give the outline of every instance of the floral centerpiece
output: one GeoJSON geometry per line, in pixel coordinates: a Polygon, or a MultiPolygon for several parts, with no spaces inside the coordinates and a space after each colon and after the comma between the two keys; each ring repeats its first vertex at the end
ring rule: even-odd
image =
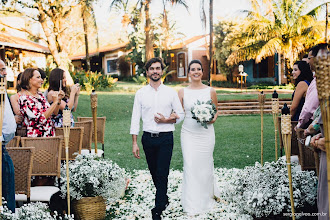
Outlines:
{"type": "MultiPolygon", "coordinates": [[[[69,162],[70,190],[70,196],[74,199],[78,200],[84,197],[89,197],[102,196],[106,200],[115,200],[119,198],[123,190],[126,186],[126,173],[124,169],[119,167],[117,164],[105,159],[101,159],[94,155],[89,154],[87,155],[78,155],[75,161],[69,162]]],[[[66,185],[66,171],[65,164],[62,164],[61,171],[61,182],[63,183],[60,188],[62,193],[63,199],[66,195],[67,190],[66,185]]]]}
{"type": "MultiPolygon", "coordinates": [[[[126,187],[126,179],[125,181],[126,174],[125,170],[121,168],[115,163],[111,161],[102,159],[92,154],[88,154],[86,155],[78,155],[75,161],[69,162],[70,192],[70,196],[73,200],[73,208],[77,217],[83,219],[103,219],[105,216],[106,202],[116,201],[122,194],[126,187]]],[[[63,199],[65,197],[67,192],[66,175],[66,164],[63,164],[61,168],[61,182],[63,183],[60,187],[63,199]]]]}
{"type": "Polygon", "coordinates": [[[213,120],[213,119],[217,112],[216,106],[214,104],[211,100],[204,102],[197,100],[197,103],[191,108],[192,118],[196,120],[199,123],[205,128],[207,129],[207,123],[208,123],[213,120]]]}

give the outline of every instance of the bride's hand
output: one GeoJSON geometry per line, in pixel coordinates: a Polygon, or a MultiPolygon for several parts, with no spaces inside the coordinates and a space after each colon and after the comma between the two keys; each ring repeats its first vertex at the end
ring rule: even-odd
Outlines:
{"type": "Polygon", "coordinates": [[[216,121],[218,116],[218,112],[217,112],[214,117],[213,120],[208,123],[208,124],[212,124],[216,121]]]}

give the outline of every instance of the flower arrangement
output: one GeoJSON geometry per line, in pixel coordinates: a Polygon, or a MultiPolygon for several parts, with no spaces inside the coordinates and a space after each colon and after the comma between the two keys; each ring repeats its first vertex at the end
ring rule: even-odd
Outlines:
{"type": "Polygon", "coordinates": [[[1,206],[2,210],[0,213],[0,219],[5,220],[32,220],[30,219],[37,220],[58,220],[56,219],[63,220],[72,220],[74,219],[73,215],[71,216],[65,215],[64,217],[58,216],[57,212],[53,215],[51,215],[51,214],[47,205],[47,204],[39,202],[34,203],[25,204],[21,207],[17,209],[16,208],[16,213],[11,213],[11,211],[7,209],[7,207],[6,206],[2,207],[1,206]]]}
{"type": "MultiPolygon", "coordinates": [[[[85,155],[78,155],[75,161],[70,161],[69,164],[70,188],[70,195],[72,199],[78,200],[84,197],[90,197],[101,196],[109,202],[118,199],[122,195],[122,191],[125,190],[126,184],[126,173],[124,169],[119,167],[117,164],[107,160],[101,159],[96,156],[91,154],[85,155]]],[[[67,180],[66,175],[66,164],[63,164],[61,168],[61,181],[62,183],[60,187],[63,199],[65,197],[67,192],[66,183],[67,180]]]]}
{"type": "Polygon", "coordinates": [[[197,99],[197,103],[193,106],[191,110],[192,116],[193,119],[197,120],[198,123],[202,123],[201,124],[206,130],[207,128],[207,123],[209,123],[214,117],[217,112],[216,106],[212,102],[212,100],[210,100],[206,102],[202,102],[198,100],[197,99]]]}
{"type": "MultiPolygon", "coordinates": [[[[170,205],[163,213],[163,219],[167,220],[174,219],[180,220],[197,219],[201,220],[205,219],[255,219],[256,217],[271,218],[272,215],[279,215],[284,212],[289,212],[290,208],[290,198],[288,181],[286,164],[284,158],[280,158],[277,162],[266,163],[262,166],[258,163],[253,166],[249,166],[242,169],[237,169],[215,168],[215,177],[218,187],[221,191],[221,198],[210,212],[195,216],[190,216],[183,212],[181,202],[182,172],[177,170],[171,170],[168,183],[168,193],[170,205]]],[[[150,209],[153,208],[155,191],[149,171],[145,170],[137,170],[132,175],[132,179],[125,197],[113,202],[107,207],[108,211],[108,216],[112,219],[151,219],[151,214],[150,209]]],[[[301,171],[297,164],[293,164],[292,172],[295,206],[302,208],[307,204],[314,204],[316,197],[316,189],[317,181],[313,171],[301,171]]]]}

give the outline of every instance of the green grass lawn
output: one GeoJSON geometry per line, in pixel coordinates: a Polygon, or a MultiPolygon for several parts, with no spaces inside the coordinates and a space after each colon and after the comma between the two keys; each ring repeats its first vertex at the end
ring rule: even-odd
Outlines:
{"type": "MultiPolygon", "coordinates": [[[[246,116],[220,116],[215,124],[216,142],[214,153],[214,159],[215,167],[238,168],[242,168],[248,165],[253,165],[256,161],[260,161],[260,115],[250,115],[246,116]]],[[[98,93],[98,116],[107,116],[105,138],[105,157],[114,161],[120,166],[129,170],[138,169],[146,169],[147,165],[141,143],[140,145],[141,154],[141,159],[135,159],[132,154],[131,134],[129,134],[132,109],[134,98],[134,93],[125,94],[113,93],[98,93]]],[[[265,115],[264,120],[264,161],[271,161],[275,159],[274,148],[274,129],[272,115],[265,115]]],[[[180,142],[180,137],[181,123],[176,128],[174,135],[175,142],[174,147],[171,168],[182,170],[183,163],[180,142]]],[[[79,105],[74,115],[75,117],[80,116],[91,116],[90,96],[82,94],[79,100],[79,105]]],[[[243,94],[230,94],[231,99],[236,99],[245,95],[243,94]]],[[[251,98],[255,99],[258,95],[254,95],[251,98]]],[[[139,135],[139,143],[141,136],[139,135]]]]}

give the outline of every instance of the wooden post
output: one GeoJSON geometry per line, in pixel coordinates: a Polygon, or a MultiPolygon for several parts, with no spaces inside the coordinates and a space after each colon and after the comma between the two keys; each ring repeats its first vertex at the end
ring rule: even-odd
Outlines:
{"type": "Polygon", "coordinates": [[[275,89],[274,92],[272,96],[272,109],[273,119],[275,131],[275,159],[277,162],[278,158],[278,152],[277,135],[278,120],[279,106],[279,102],[278,95],[275,89]]]}
{"type": "MultiPolygon", "coordinates": [[[[330,58],[329,54],[324,56],[318,57],[315,58],[315,64],[316,70],[315,72],[317,88],[318,92],[318,96],[320,103],[324,134],[325,138],[325,144],[327,163],[327,171],[328,169],[327,176],[328,186],[330,186],[330,125],[329,127],[330,119],[330,82],[330,58]]],[[[330,187],[328,187],[328,198],[330,201],[330,187]]],[[[329,204],[329,211],[330,209],[330,202],[329,204]]]]}
{"type": "MultiPolygon", "coordinates": [[[[2,145],[3,137],[2,138],[2,133],[3,121],[5,105],[5,98],[6,92],[5,94],[6,86],[6,82],[5,78],[1,75],[0,76],[0,129],[1,133],[0,138],[1,145],[2,145]]],[[[2,206],[2,169],[2,146],[1,146],[0,150],[0,206],[2,206]]]]}
{"type": "Polygon", "coordinates": [[[263,114],[265,99],[265,95],[262,90],[260,94],[258,94],[258,98],[260,110],[261,120],[261,165],[263,165],[263,114]]]}
{"type": "Polygon", "coordinates": [[[281,128],[283,143],[285,150],[287,165],[289,183],[290,197],[291,204],[292,218],[294,220],[295,218],[294,202],[293,197],[292,179],[291,166],[291,137],[292,133],[291,122],[291,118],[290,111],[285,102],[283,109],[282,108],[281,123],[281,128]]]}
{"type": "Polygon", "coordinates": [[[97,93],[96,95],[95,90],[93,90],[90,96],[91,100],[91,106],[93,119],[94,129],[94,141],[95,149],[95,153],[97,156],[97,93]]]}
{"type": "Polygon", "coordinates": [[[68,208],[67,212],[70,217],[70,189],[69,184],[70,186],[69,169],[69,141],[71,122],[71,110],[70,110],[67,105],[63,111],[63,122],[64,136],[65,144],[66,162],[66,166],[67,184],[67,200],[68,208]]]}

